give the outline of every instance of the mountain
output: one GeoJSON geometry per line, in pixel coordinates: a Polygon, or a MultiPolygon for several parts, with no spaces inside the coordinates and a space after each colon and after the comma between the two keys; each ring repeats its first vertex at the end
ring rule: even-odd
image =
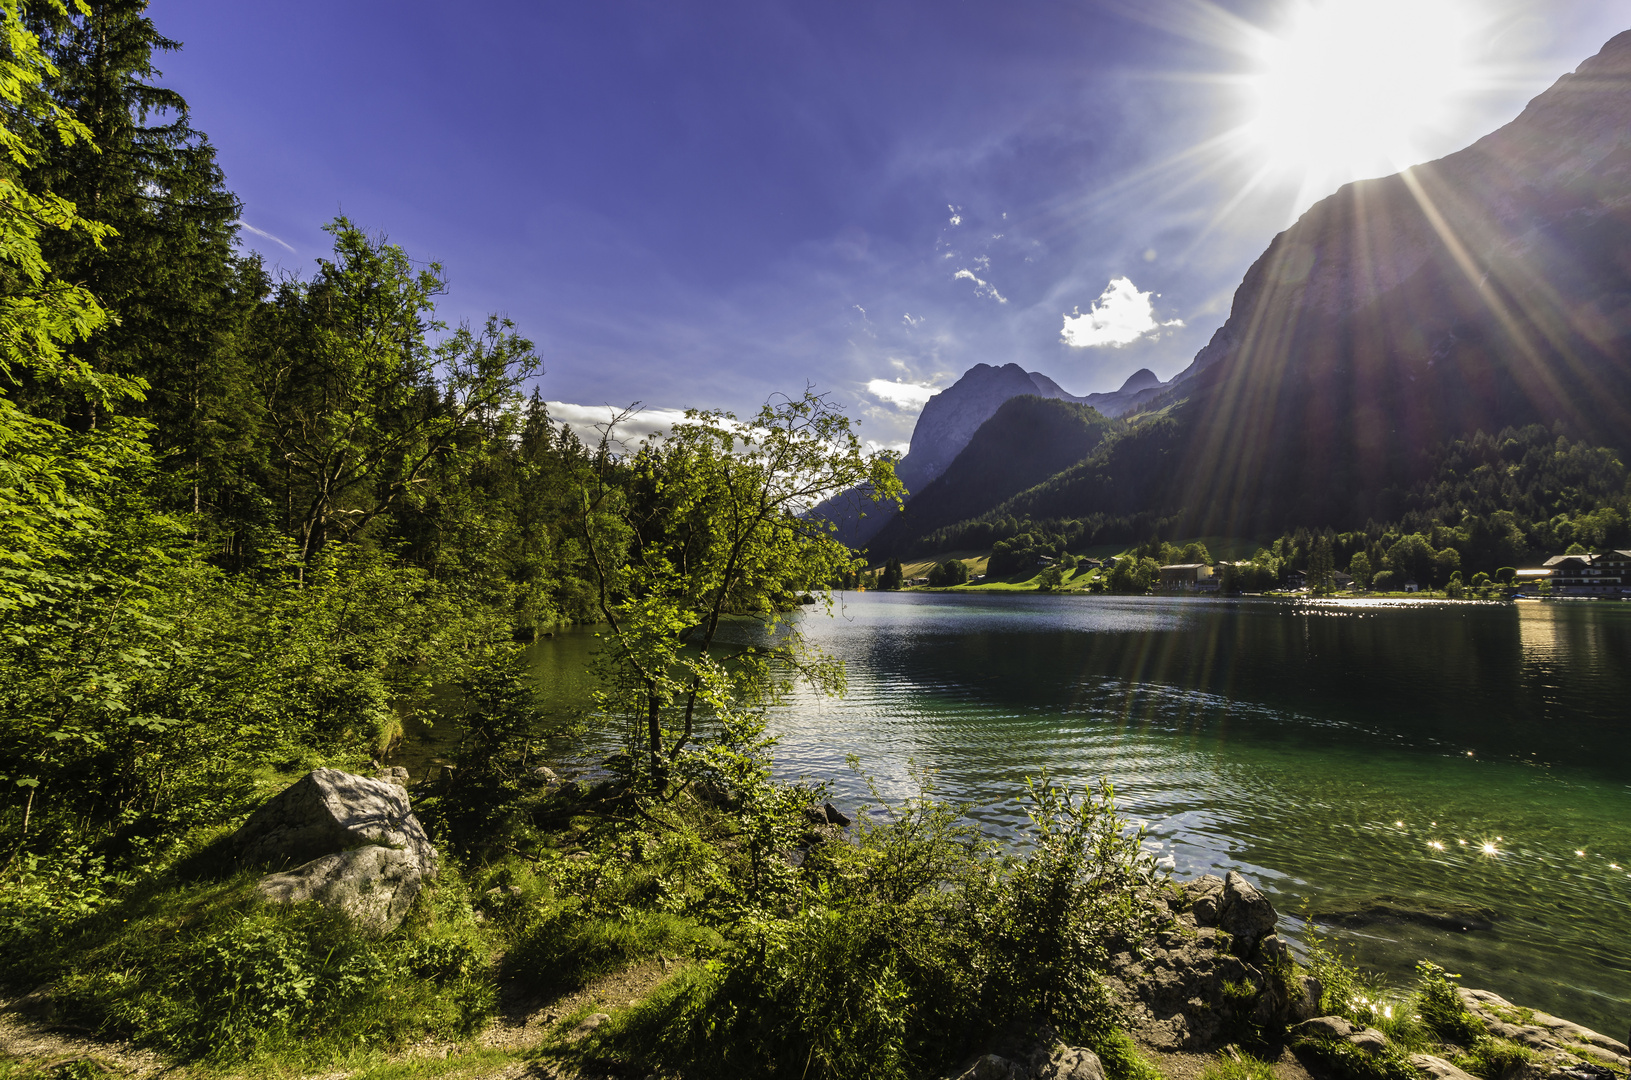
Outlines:
{"type": "MultiPolygon", "coordinates": [[[[997,367],[981,363],[968,370],[955,384],[929,398],[916,424],[907,453],[897,465],[897,471],[912,499],[942,474],[970,442],[976,432],[1009,399],[1023,395],[1077,402],[1085,400],[1069,394],[1048,377],[1012,363],[997,367]]],[[[839,538],[854,547],[865,546],[894,515],[894,509],[872,502],[862,491],[851,491],[824,502],[813,513],[836,523],[839,538]]]]}
{"type": "Polygon", "coordinates": [[[1186,428],[1181,470],[1166,479],[1165,499],[1198,515],[1198,531],[1230,525],[1353,524],[1377,514],[1384,491],[1420,480],[1434,447],[1461,436],[1532,423],[1560,424],[1574,437],[1624,450],[1631,447],[1631,35],[1628,31],[1533,101],[1516,120],[1459,153],[1390,177],[1350,184],[1317,205],[1269,245],[1238,289],[1229,319],[1165,396],[1188,399],[1175,414],[1186,428]]]}
{"type": "Polygon", "coordinates": [[[1629,31],[1531,102],[1517,119],[1462,151],[1389,177],[1350,184],[1316,205],[1274,240],[1244,276],[1227,321],[1189,367],[1164,388],[1143,390],[1150,410],[1074,466],[985,513],[1015,516],[1179,515],[1176,530],[1187,535],[1254,535],[1301,525],[1349,528],[1398,516],[1403,493],[1429,481],[1453,442],[1535,424],[1583,442],[1631,454],[1631,37],[1629,31]]]}
{"type": "Polygon", "coordinates": [[[913,495],[942,474],[969,443],[978,429],[1009,399],[1026,394],[1069,401],[1083,400],[1067,393],[1048,377],[1011,363],[998,367],[978,363],[947,389],[933,396],[925,405],[913,431],[909,451],[896,470],[913,495]]]}
{"type": "Polygon", "coordinates": [[[1138,406],[1151,402],[1172,384],[1163,383],[1150,369],[1142,369],[1128,378],[1119,390],[1112,392],[1090,394],[1083,400],[1105,415],[1118,418],[1138,406]]]}
{"type": "Polygon", "coordinates": [[[1078,402],[1023,394],[1003,402],[992,417],[983,423],[946,470],[913,497],[901,514],[895,516],[873,537],[870,547],[875,555],[902,553],[911,540],[942,527],[978,515],[1089,456],[1112,429],[1112,422],[1092,407],[1078,402]]]}

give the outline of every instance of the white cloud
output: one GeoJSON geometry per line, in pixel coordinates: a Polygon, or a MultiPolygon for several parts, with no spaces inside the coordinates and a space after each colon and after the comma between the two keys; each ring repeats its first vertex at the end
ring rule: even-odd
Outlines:
{"type": "Polygon", "coordinates": [[[1151,292],[1140,292],[1127,276],[1112,280],[1087,314],[1078,309],[1064,316],[1062,339],[1066,344],[1077,347],[1093,347],[1108,346],[1118,348],[1145,338],[1159,336],[1160,329],[1185,325],[1178,319],[1159,323],[1155,317],[1151,292]]]}
{"type": "Polygon", "coordinates": [[[873,379],[867,385],[867,391],[874,396],[900,409],[914,411],[921,409],[928,400],[938,392],[932,387],[920,384],[880,379],[873,379]]]}
{"type": "Polygon", "coordinates": [[[947,210],[951,212],[951,216],[949,220],[950,224],[955,227],[961,224],[962,220],[959,207],[948,204],[947,210]]]}
{"type": "Polygon", "coordinates": [[[255,235],[278,244],[287,250],[292,254],[296,253],[294,247],[281,239],[270,233],[255,227],[240,218],[233,223],[255,235]]]}
{"type": "MultiPolygon", "coordinates": [[[[558,426],[564,423],[584,442],[593,445],[598,443],[606,426],[621,409],[607,405],[594,406],[550,401],[546,403],[551,420],[558,426]]],[[[684,421],[684,409],[643,408],[616,426],[613,438],[627,447],[633,446],[648,435],[666,433],[672,425],[684,421]]]]}
{"type": "Polygon", "coordinates": [[[1007,298],[1003,297],[993,285],[977,276],[971,271],[965,268],[955,272],[953,276],[954,280],[966,279],[976,284],[976,296],[988,297],[992,298],[1003,304],[1009,303],[1007,298]]]}
{"type": "Polygon", "coordinates": [[[903,317],[905,322],[908,326],[915,327],[923,323],[926,317],[920,316],[914,317],[909,313],[905,313],[903,317]]]}

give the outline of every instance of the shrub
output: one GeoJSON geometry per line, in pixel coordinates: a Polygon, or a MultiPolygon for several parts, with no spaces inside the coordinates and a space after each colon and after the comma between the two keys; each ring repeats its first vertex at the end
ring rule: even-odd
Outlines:
{"type": "Polygon", "coordinates": [[[1453,981],[1459,977],[1428,961],[1422,960],[1416,965],[1417,977],[1416,996],[1417,1010],[1427,1028],[1440,1038],[1465,1045],[1470,1045],[1486,1034],[1485,1025],[1469,1011],[1457,992],[1453,981]]]}
{"type": "Polygon", "coordinates": [[[1513,1042],[1484,1035],[1476,1038],[1466,1052],[1452,1055],[1452,1064],[1484,1080],[1502,1080],[1515,1074],[1524,1075],[1540,1056],[1528,1048],[1513,1042]]]}

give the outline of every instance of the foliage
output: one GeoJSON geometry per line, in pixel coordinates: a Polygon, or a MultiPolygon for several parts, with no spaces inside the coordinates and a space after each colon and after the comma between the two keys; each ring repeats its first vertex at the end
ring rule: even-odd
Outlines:
{"type": "Polygon", "coordinates": [[[1457,992],[1454,980],[1460,978],[1423,959],[1416,965],[1417,977],[1416,994],[1417,1010],[1427,1028],[1440,1038],[1468,1046],[1486,1033],[1485,1026],[1469,1011],[1457,992]]]}
{"type": "Polygon", "coordinates": [[[902,565],[898,559],[891,559],[885,565],[879,576],[878,589],[885,591],[899,591],[904,585],[904,573],[902,565]]]}
{"type": "Polygon", "coordinates": [[[931,567],[927,574],[928,584],[932,587],[952,587],[964,584],[969,580],[969,571],[967,565],[959,560],[952,559],[931,567]]]}
{"type": "Polygon", "coordinates": [[[1207,1065],[1201,1074],[1201,1080],[1273,1080],[1274,1074],[1271,1063],[1259,1059],[1247,1054],[1240,1054],[1236,1056],[1221,1056],[1207,1065]]]}
{"type": "Polygon", "coordinates": [[[672,778],[708,780],[734,791],[750,784],[762,773],[763,711],[797,679],[831,692],[842,687],[840,667],[806,647],[791,614],[802,594],[820,594],[831,608],[830,584],[859,566],[850,551],[833,537],[831,525],[808,514],[823,499],[864,482],[881,498],[897,498],[901,488],[887,455],[865,454],[846,417],[824,397],[808,391],[801,398],[772,401],[746,422],[724,413],[692,411],[664,437],[650,439],[625,463],[604,454],[599,471],[581,492],[580,528],[598,591],[597,607],[608,628],[599,662],[599,708],[625,726],[632,766],[646,787],[661,793],[672,778]],[[699,723],[713,724],[713,738],[703,738],[699,723]]]}
{"type": "Polygon", "coordinates": [[[862,817],[854,844],[827,844],[812,849],[798,878],[787,884],[785,916],[762,908],[746,913],[724,952],[672,983],[605,1036],[602,1045],[638,1063],[683,1068],[689,1076],[918,1076],[942,1069],[1009,1021],[1051,1020],[1074,1038],[1114,1051],[1113,1076],[1148,1076],[1135,1051],[1114,1031],[1114,1012],[1098,980],[1107,940],[1147,931],[1155,909],[1140,897],[1155,875],[1134,834],[1116,814],[1108,786],[1077,798],[1043,780],[1029,789],[1034,846],[1023,855],[999,855],[961,820],[960,812],[934,798],[930,774],[915,771],[921,794],[877,817],[862,817]]]}
{"type": "Polygon", "coordinates": [[[356,934],[343,916],[313,905],[286,908],[261,905],[244,876],[193,884],[172,870],[133,890],[85,921],[51,953],[34,948],[32,977],[57,976],[53,1001],[70,1017],[184,1058],[226,1062],[269,1051],[308,1065],[331,1060],[362,1047],[390,1045],[409,1035],[432,1033],[449,1039],[468,1035],[490,1014],[496,1000],[486,976],[486,960],[456,873],[447,876],[419,906],[408,929],[378,942],[356,934]]]}

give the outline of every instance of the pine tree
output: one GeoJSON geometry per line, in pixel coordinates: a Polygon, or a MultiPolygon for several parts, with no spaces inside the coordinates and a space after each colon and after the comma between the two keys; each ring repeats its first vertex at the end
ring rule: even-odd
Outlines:
{"type": "MultiPolygon", "coordinates": [[[[151,438],[158,457],[187,478],[176,490],[177,501],[196,512],[213,497],[244,501],[243,457],[249,452],[253,409],[249,381],[237,355],[236,340],[250,309],[266,291],[267,279],[257,260],[240,260],[235,249],[240,204],[230,193],[207,136],[192,127],[187,102],[176,92],[158,85],[154,54],[177,50],[180,44],[160,34],[145,13],[146,0],[104,0],[75,9],[40,7],[30,19],[55,70],[45,84],[52,99],[86,125],[90,139],[64,139],[47,132],[25,176],[29,186],[73,202],[81,215],[116,230],[99,244],[83,233],[61,232],[42,237],[44,255],[62,277],[87,287],[114,318],[72,349],[95,372],[145,381],[146,403],[131,410],[156,422],[151,438]]],[[[103,420],[94,396],[66,395],[51,403],[58,418],[81,430],[92,430],[103,420]]]]}

